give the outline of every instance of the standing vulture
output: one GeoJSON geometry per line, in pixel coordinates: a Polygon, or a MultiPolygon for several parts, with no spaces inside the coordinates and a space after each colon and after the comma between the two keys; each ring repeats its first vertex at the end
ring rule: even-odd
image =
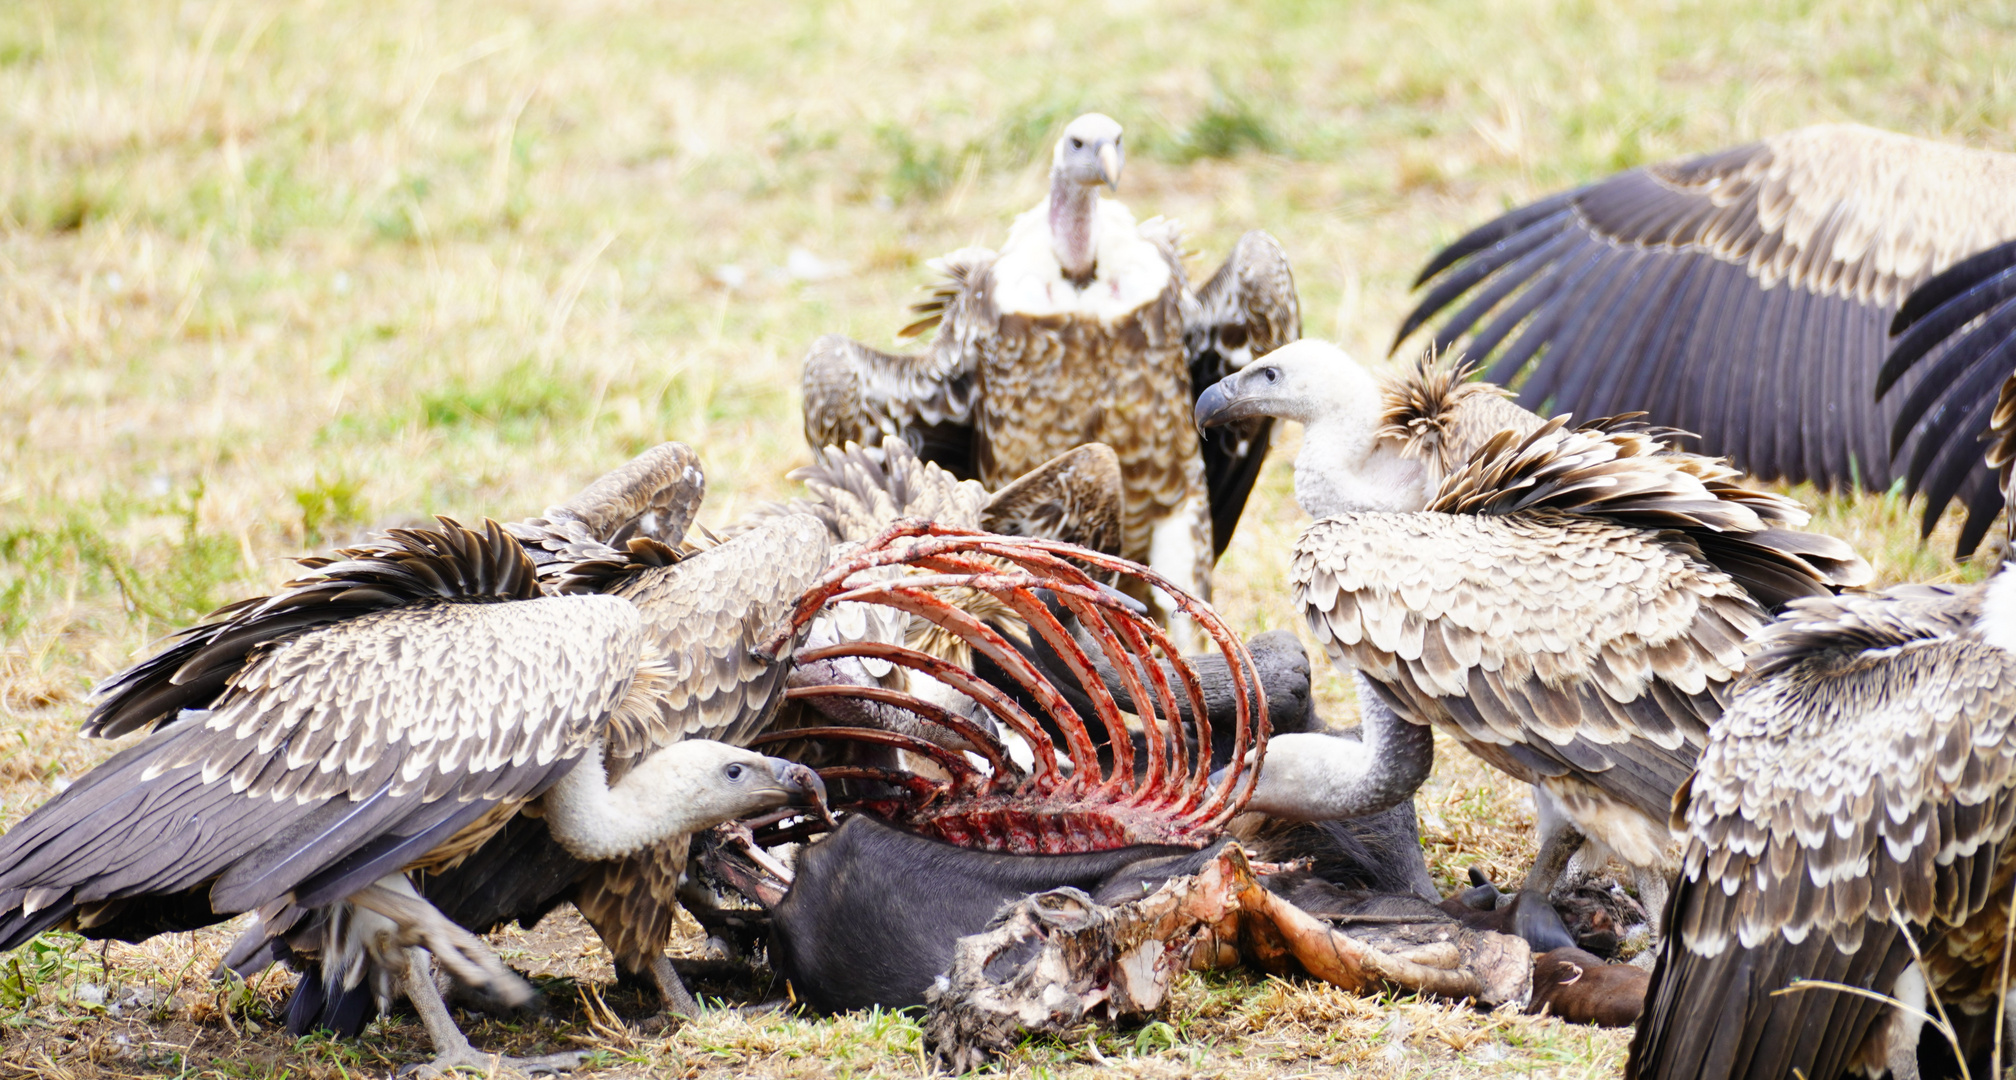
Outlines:
{"type": "MultiPolygon", "coordinates": [[[[2008,951],[2016,857],[2016,576],[2007,568],[1985,585],[1903,586],[1877,593],[1801,600],[1761,636],[1742,681],[1690,782],[1674,800],[1674,819],[1687,845],[1670,921],[1625,1071],[1629,1078],[1811,1078],[1943,1075],[1987,1075],[2011,974],[2008,951]],[[1924,1013],[1944,1015],[1953,1041],[1925,1023],[1924,1013]],[[1840,984],[1850,989],[1787,987],[1802,979],[1840,984]]],[[[2016,449],[2016,413],[1998,409],[1989,454],[2009,492],[2016,449]]]]}
{"type": "Polygon", "coordinates": [[[1973,1076],[1986,1075],[2006,978],[2005,947],[2016,861],[2016,632],[2016,579],[2006,571],[1988,586],[1905,586],[1873,594],[1800,601],[1769,631],[1674,811],[1688,844],[1664,943],[1626,1073],[1643,1078],[1836,1077],[1954,1075],[1952,1047],[1917,1014],[1944,1008],[1973,1076]],[[1834,983],[1895,998],[1911,1011],[1824,985],[1785,990],[1801,978],[1834,983]]]}
{"type": "MultiPolygon", "coordinates": [[[[1893,480],[1891,431],[1919,378],[1913,374],[1879,404],[1875,397],[1891,319],[1914,287],[1964,257],[2016,237],[2016,156],[1966,148],[1850,125],[1807,127],[1701,157],[1640,167],[1507,213],[1438,252],[1416,283],[1432,286],[1401,327],[1394,346],[1432,318],[1463,301],[1434,334],[1439,349],[1469,335],[1469,354],[1491,361],[1486,380],[1520,387],[1520,402],[1536,410],[1593,417],[1644,409],[1650,421],[1700,434],[1700,447],[1759,477],[1886,491],[1893,480]]],[[[1966,480],[1968,497],[1991,482],[1978,471],[1966,480]]]]}
{"type": "Polygon", "coordinates": [[[1894,452],[1913,447],[1903,477],[1909,489],[1926,495],[1924,530],[1928,533],[1954,497],[1962,497],[1968,513],[1958,546],[1960,558],[1974,550],[2005,503],[2006,484],[1981,483],[1983,469],[2002,469],[2010,462],[2009,450],[1998,444],[1983,460],[1979,447],[1992,428],[2006,429],[2016,404],[2016,280],[2016,243],[2008,243],[1971,256],[1929,280],[1908,297],[1892,323],[1893,347],[1878,380],[1878,393],[1883,395],[1910,373],[1916,386],[1900,400],[1891,443],[1894,452]]]}
{"type": "Polygon", "coordinates": [[[901,436],[929,460],[994,489],[1081,443],[1104,442],[1118,452],[1124,487],[1124,557],[1147,563],[1196,595],[1208,596],[1209,569],[1230,538],[1265,455],[1270,423],[1257,419],[1201,441],[1184,409],[1199,390],[1300,334],[1299,308],[1286,258],[1273,238],[1255,231],[1243,237],[1224,266],[1197,292],[1185,279],[1176,227],[1160,218],[1138,223],[1122,204],[1098,196],[1099,185],[1116,186],[1123,160],[1121,127],[1109,117],[1092,113],[1073,120],[1056,146],[1048,200],[1017,218],[1000,252],[969,247],[938,262],[946,277],[907,333],[937,328],[924,353],[892,355],[831,334],[813,343],[803,375],[805,434],[813,448],[901,436]]]}
{"type": "MultiPolygon", "coordinates": [[[[154,731],[85,775],[0,839],[0,948],[12,948],[51,926],[134,941],[256,910],[269,937],[315,927],[323,984],[303,991],[332,1001],[368,982],[382,1004],[401,985],[425,1021],[441,1070],[488,1065],[453,1024],[434,982],[427,955],[498,1000],[522,1004],[531,990],[472,935],[450,923],[416,893],[407,874],[452,865],[526,810],[582,860],[615,860],[728,819],[823,795],[805,768],[696,735],[731,734],[759,718],[775,694],[753,694],[713,729],[693,724],[694,676],[671,641],[739,613],[787,604],[796,591],[788,567],[823,560],[826,538],[816,522],[799,516],[747,541],[740,556],[760,556],[761,575],[738,577],[703,561],[732,562],[727,545],[671,569],[694,569],[673,595],[546,596],[521,543],[493,522],[478,533],[443,519],[440,528],[398,530],[338,561],[313,560],[315,572],[272,597],[239,603],[106,684],[86,730],[110,738],[153,726],[154,731]]],[[[750,683],[733,665],[704,672],[707,682],[750,683]]],[[[576,1054],[515,1065],[564,1068],[576,1054]]],[[[753,682],[776,688],[775,671],[757,670],[753,682]]]]}
{"type": "MultiPolygon", "coordinates": [[[[1256,805],[1308,819],[1361,812],[1362,783],[1391,787],[1388,741],[1412,748],[1427,741],[1414,725],[1437,725],[1490,764],[1537,787],[1543,832],[1539,859],[1522,888],[1521,912],[1540,913],[1558,876],[1584,837],[1597,840],[1633,867],[1649,902],[1663,891],[1670,800],[1691,771],[1743,659],[1742,642],[1784,601],[1868,580],[1869,567],[1838,541],[1792,530],[1808,518],[1790,499],[1737,487],[1738,474],[1719,461],[1672,450],[1664,432],[1605,420],[1577,429],[1518,410],[1493,385],[1461,382],[1462,369],[1428,365],[1382,384],[1330,344],[1311,340],[1288,346],[1206,391],[1196,406],[1200,426],[1265,414],[1306,425],[1294,476],[1298,501],[1316,520],[1295,544],[1292,574],[1308,626],[1338,665],[1359,675],[1367,721],[1364,748],[1333,739],[1297,749],[1329,755],[1280,771],[1309,781],[1285,792],[1267,781],[1290,751],[1278,744],[1256,792],[1256,805]]],[[[1519,926],[1531,941],[1543,928],[1519,926]]]]}

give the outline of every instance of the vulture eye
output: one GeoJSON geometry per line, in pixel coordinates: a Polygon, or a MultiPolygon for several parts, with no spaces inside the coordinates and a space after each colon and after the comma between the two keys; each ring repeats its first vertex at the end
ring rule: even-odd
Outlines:
{"type": "Polygon", "coordinates": [[[1263,379],[1270,384],[1278,382],[1280,375],[1278,367],[1269,366],[1261,369],[1260,374],[1263,379]]]}
{"type": "Polygon", "coordinates": [[[1082,139],[1075,137],[1070,140],[1070,145],[1072,149],[1082,149],[1084,144],[1082,139]]]}
{"type": "Polygon", "coordinates": [[[726,774],[729,780],[739,782],[743,778],[746,768],[742,763],[731,763],[726,768],[726,774]]]}

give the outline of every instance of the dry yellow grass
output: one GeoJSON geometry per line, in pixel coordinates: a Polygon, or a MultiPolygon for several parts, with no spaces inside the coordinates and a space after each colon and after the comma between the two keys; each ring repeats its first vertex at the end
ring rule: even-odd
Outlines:
{"type": "MultiPolygon", "coordinates": [[[[1135,2],[691,4],[442,0],[421,4],[18,0],[0,11],[0,506],[0,823],[13,820],[108,750],[73,737],[90,684],[211,605],[282,581],[290,556],[364,529],[441,511],[470,518],[535,511],[641,447],[675,436],[699,448],[711,474],[710,522],[786,490],[782,473],[802,461],[794,388],[798,355],[825,330],[886,343],[932,254],[1001,237],[1008,217],[1040,197],[1047,141],[1074,112],[1102,108],[1130,126],[1125,200],[1184,222],[1203,271],[1247,227],[1274,230],[1295,262],[1309,331],[1376,358],[1408,302],[1407,281],[1432,248],[1507,205],[1623,167],[1815,121],[1852,120],[2011,150],[2011,10],[1982,4],[1559,2],[1153,5],[1135,2]]],[[[1012,1074],[1075,1073],[1100,1054],[1140,1073],[1608,1074],[1622,1058],[1620,1036],[1234,978],[1189,985],[1172,1027],[1022,1051],[1012,1074]]],[[[0,961],[0,1069],[63,1076],[376,1072],[417,1055],[414,1024],[391,1024],[358,1044],[290,1043],[257,1018],[279,985],[219,999],[203,979],[218,940],[212,935],[107,951],[117,981],[156,984],[188,1000],[158,1016],[109,1018],[73,999],[100,962],[95,950],[0,961]]],[[[613,1069],[700,1075],[896,1075],[917,1071],[914,1024],[887,1018],[800,1021],[721,1014],[659,1039],[611,1046],[613,1069]]],[[[1437,869],[1452,876],[1475,859],[1514,875],[1531,851],[1523,796],[1451,750],[1422,801],[1437,869]]],[[[1278,453],[1220,570],[1220,605],[1246,631],[1291,625],[1281,556],[1300,524],[1278,453]]],[[[1896,500],[1827,499],[1819,521],[1864,546],[1889,580],[1974,572],[1917,543],[1896,500]]],[[[1342,683],[1326,674],[1323,700],[1339,715],[1342,683]]],[[[519,1037],[492,1023],[478,1033],[497,1046],[519,1037]]]]}

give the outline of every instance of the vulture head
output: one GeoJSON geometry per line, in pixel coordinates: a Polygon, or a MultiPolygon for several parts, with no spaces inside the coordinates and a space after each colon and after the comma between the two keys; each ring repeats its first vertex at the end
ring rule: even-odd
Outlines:
{"type": "Polygon", "coordinates": [[[730,820],[790,805],[824,807],[825,787],[817,773],[801,764],[712,740],[687,739],[650,754],[617,783],[608,783],[599,746],[593,749],[546,794],[544,814],[555,837],[575,857],[590,860],[619,858],[670,837],[702,831],[730,820]]]}
{"type": "Polygon", "coordinates": [[[1048,218],[1053,252],[1064,275],[1082,289],[1096,273],[1098,208],[1097,188],[1102,184],[1116,189],[1124,159],[1121,125],[1106,115],[1090,112],[1071,121],[1054,150],[1048,218]]]}
{"type": "Polygon", "coordinates": [[[1072,120],[1056,145],[1053,157],[1053,183],[1066,182],[1086,188],[1094,188],[1103,184],[1116,191],[1124,160],[1122,125],[1110,117],[1099,113],[1089,113],[1072,120]]]}
{"type": "Polygon", "coordinates": [[[1424,467],[1404,453],[1402,441],[1385,432],[1386,396],[1378,380],[1335,344],[1306,337],[1283,346],[1207,388],[1196,400],[1194,417],[1200,429],[1254,417],[1272,417],[1304,424],[1303,446],[1295,465],[1297,499],[1305,511],[1318,518],[1351,511],[1409,512],[1424,508],[1429,496],[1424,467]]]}

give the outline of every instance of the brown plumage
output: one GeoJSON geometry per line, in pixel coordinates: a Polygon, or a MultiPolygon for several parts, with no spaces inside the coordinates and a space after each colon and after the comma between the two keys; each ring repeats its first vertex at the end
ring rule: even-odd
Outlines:
{"type": "Polygon", "coordinates": [[[924,353],[894,356],[833,335],[819,339],[805,359],[805,435],[814,448],[904,436],[928,459],[994,489],[1086,442],[1104,442],[1117,452],[1126,505],[1122,552],[1202,594],[1217,553],[1223,550],[1266,452],[1267,425],[1257,422],[1201,443],[1181,404],[1237,366],[1299,335],[1299,312],[1287,264],[1276,242],[1262,234],[1247,234],[1225,266],[1197,293],[1186,283],[1175,226],[1157,219],[1138,224],[1122,205],[1090,194],[1099,181],[1117,181],[1118,124],[1096,114],[1076,120],[1058,145],[1050,205],[1019,216],[1001,252],[965,249],[941,260],[946,279],[908,332],[936,331],[924,353]],[[1071,155],[1102,145],[1115,150],[1108,167],[1074,165],[1071,155]],[[1066,263],[1087,260],[1082,281],[1066,263]]]}
{"type": "MultiPolygon", "coordinates": [[[[749,739],[780,701],[784,664],[749,651],[825,567],[826,531],[810,517],[785,517],[726,544],[690,556],[680,541],[702,485],[692,451],[672,444],[651,451],[544,517],[512,527],[395,530],[355,548],[303,561],[312,572],[273,595],[234,604],[103,686],[86,731],[111,737],[153,725],[157,730],[36,812],[0,846],[0,939],[13,944],[53,924],[127,939],[208,924],[237,911],[260,910],[261,920],[229,958],[241,968],[304,952],[325,966],[298,986],[289,1025],[359,1025],[369,1012],[344,1003],[359,994],[384,1002],[403,980],[446,1062],[471,1052],[404,947],[423,944],[458,976],[512,1001],[530,992],[481,945],[414,893],[404,874],[451,874],[521,825],[575,850],[622,852],[660,833],[626,839],[647,822],[710,825],[720,820],[686,799],[719,799],[723,817],[779,805],[784,764],[722,743],[749,739]],[[700,790],[716,764],[763,771],[759,786],[700,790]],[[671,819],[637,799],[672,799],[671,819]],[[647,785],[622,787],[627,774],[642,767],[647,785]]],[[[649,876],[649,846],[634,855],[582,863],[591,874],[649,876]]]]}
{"type": "Polygon", "coordinates": [[[1929,1012],[1928,988],[1952,1018],[1976,1076],[1993,1041],[2016,851],[2009,838],[2016,816],[2016,668],[2006,575],[1989,586],[1906,586],[1881,593],[1801,600],[1759,639],[1747,676],[1716,728],[1695,776],[1674,806],[1688,844],[1671,923],[1626,1074],[1638,1077],[1811,1077],[1912,1075],[1920,1045],[1917,1019],[1880,1002],[1825,988],[1775,993],[1799,978],[1831,981],[1896,997],[1929,1012]],[[1925,960],[1915,966],[1908,931],[1925,960]]]}
{"type": "MultiPolygon", "coordinates": [[[[54,925],[134,940],[256,909],[262,919],[233,957],[256,965],[297,944],[329,961],[323,978],[303,978],[289,1023],[303,1030],[353,994],[376,996],[381,1007],[403,981],[447,1069],[479,1059],[443,1008],[420,945],[458,977],[509,1003],[528,999],[531,991],[483,945],[416,896],[405,874],[453,867],[535,803],[574,850],[612,851],[785,802],[788,764],[712,742],[685,743],[671,757],[644,753],[679,741],[689,708],[666,692],[675,678],[664,623],[622,596],[544,596],[524,548],[493,521],[479,533],[443,519],[440,529],[397,530],[336,560],[313,559],[315,572],[272,597],[238,603],[107,685],[89,726],[110,734],[152,724],[157,731],[85,775],[0,841],[0,944],[8,948],[54,925]],[[649,785],[612,786],[599,759],[606,746],[649,774],[649,785]],[[766,771],[733,788],[716,788],[716,766],[766,771]],[[682,799],[721,809],[686,813],[682,799]]],[[[823,566],[823,532],[808,518],[785,521],[814,546],[813,567],[823,566]]]]}
{"type": "Polygon", "coordinates": [[[1470,354],[1490,361],[1487,380],[1520,386],[1520,401],[1588,418],[1644,409],[1652,421],[1700,434],[1702,451],[1725,456],[1753,475],[1886,491],[1893,477],[1890,434],[1906,393],[1875,401],[1888,321],[1915,285],[1974,252],[2016,237],[2016,157],[1849,125],[1801,128],[1705,156],[1636,168],[1513,211],[1471,232],[1436,255],[1419,277],[1430,289],[1402,326],[1394,344],[1461,300],[1434,335],[1439,348],[1468,337],[1470,354]]]}
{"type": "MultiPolygon", "coordinates": [[[[1428,364],[1380,384],[1329,345],[1304,340],[1228,381],[1200,409],[1200,421],[1261,411],[1301,419],[1307,426],[1295,484],[1306,509],[1319,516],[1295,545],[1291,574],[1308,626],[1336,663],[1370,678],[1403,719],[1435,725],[1493,765],[1545,791],[1575,830],[1600,841],[1641,872],[1641,885],[1657,887],[1653,871],[1667,861],[1669,801],[1690,772],[1743,660],[1743,641],[1767,622],[1767,607],[1868,580],[1870,569],[1839,541],[1796,531],[1807,517],[1790,499],[1737,487],[1737,474],[1719,461],[1673,450],[1666,434],[1610,420],[1583,426],[1505,413],[1505,399],[1428,364]]],[[[1549,887],[1579,838],[1544,837],[1542,859],[1526,888],[1549,887]]]]}

